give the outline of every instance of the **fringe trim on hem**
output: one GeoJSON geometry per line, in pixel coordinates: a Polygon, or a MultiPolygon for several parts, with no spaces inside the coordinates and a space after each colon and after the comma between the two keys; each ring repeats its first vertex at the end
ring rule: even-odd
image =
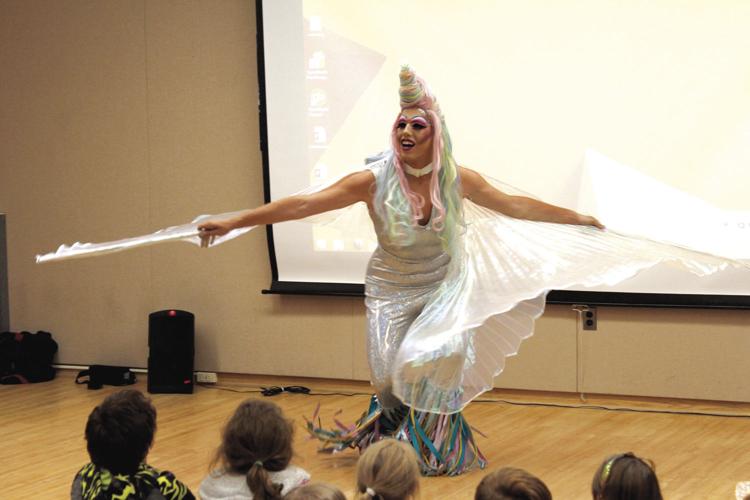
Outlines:
{"type": "Polygon", "coordinates": [[[478,467],[482,470],[488,462],[476,445],[472,430],[461,413],[443,414],[423,412],[404,406],[393,409],[383,409],[377,398],[374,394],[367,410],[354,425],[346,426],[334,418],[336,428],[332,429],[323,428],[319,415],[320,406],[317,407],[311,419],[307,420],[307,429],[311,436],[323,442],[321,453],[334,453],[350,448],[356,448],[362,451],[371,444],[389,436],[410,443],[419,457],[422,474],[426,476],[458,475],[478,467]]]}

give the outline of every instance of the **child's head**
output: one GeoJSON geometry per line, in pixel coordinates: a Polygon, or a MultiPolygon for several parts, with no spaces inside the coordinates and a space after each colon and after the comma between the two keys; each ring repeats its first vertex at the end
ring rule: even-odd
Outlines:
{"type": "Polygon", "coordinates": [[[655,472],[653,462],[635,456],[632,452],[613,455],[604,460],[595,473],[592,482],[592,496],[594,500],[628,500],[632,499],[645,500],[661,500],[662,498],[658,481],[655,472]]]}
{"type": "Polygon", "coordinates": [[[289,464],[292,457],[293,425],[283,415],[281,409],[273,403],[265,401],[249,399],[240,404],[223,429],[222,442],[217,452],[215,463],[219,462],[227,472],[246,475],[247,483],[255,499],[280,498],[281,485],[273,485],[267,472],[284,470],[289,464]]]}
{"type": "Polygon", "coordinates": [[[385,439],[370,445],[360,457],[357,466],[357,481],[355,499],[400,500],[411,498],[418,492],[420,473],[418,459],[413,448],[406,443],[393,439],[385,439]]]}
{"type": "Polygon", "coordinates": [[[284,496],[284,500],[347,500],[341,490],[334,486],[324,483],[316,482],[318,483],[310,483],[294,489],[284,496]]]}
{"type": "Polygon", "coordinates": [[[540,479],[524,470],[510,467],[505,467],[488,474],[480,481],[475,493],[475,500],[551,500],[552,496],[548,488],[540,479]]]}
{"type": "Polygon", "coordinates": [[[139,464],[144,461],[152,444],[156,428],[156,410],[147,397],[137,390],[122,390],[106,397],[103,402],[90,413],[86,426],[85,434],[89,456],[93,463],[114,473],[132,474],[137,471],[139,464]]]}

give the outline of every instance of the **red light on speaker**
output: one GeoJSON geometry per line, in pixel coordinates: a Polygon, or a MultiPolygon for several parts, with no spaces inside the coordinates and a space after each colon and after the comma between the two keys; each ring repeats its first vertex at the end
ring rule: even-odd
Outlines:
{"type": "Polygon", "coordinates": [[[178,313],[174,310],[170,310],[168,313],[169,316],[171,317],[175,317],[177,314],[178,313]]]}
{"type": "Polygon", "coordinates": [[[183,384],[188,385],[192,382],[191,381],[190,379],[185,379],[184,381],[183,379],[183,384]]]}

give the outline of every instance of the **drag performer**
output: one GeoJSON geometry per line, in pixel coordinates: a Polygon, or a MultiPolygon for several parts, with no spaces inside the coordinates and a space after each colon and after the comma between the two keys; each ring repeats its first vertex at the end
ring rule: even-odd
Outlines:
{"type": "MultiPolygon", "coordinates": [[[[423,458],[423,471],[428,474],[456,474],[475,464],[483,465],[483,458],[474,445],[470,430],[460,415],[446,415],[459,409],[431,405],[422,411],[405,406],[393,390],[396,356],[411,326],[444,285],[452,262],[461,256],[465,230],[463,197],[479,205],[512,217],[548,222],[602,226],[596,219],[526,197],[510,196],[494,188],[477,173],[457,165],[452,155],[450,137],[437,101],[424,84],[407,66],[400,73],[400,111],[391,131],[392,151],[363,171],[352,174],[326,189],[309,195],[289,197],[240,214],[230,219],[208,221],[198,225],[206,244],[236,228],[300,219],[360,202],[366,203],[377,234],[378,246],[368,264],[365,285],[368,328],[367,345],[371,378],[376,394],[371,408],[354,432],[327,436],[324,430],[318,429],[319,435],[341,444],[363,447],[383,435],[397,435],[414,442],[423,458]]],[[[431,391],[440,380],[420,379],[424,387],[410,390],[431,391]]],[[[425,401],[435,396],[426,394],[417,397],[425,401]]]]}
{"type": "Polygon", "coordinates": [[[63,245],[54,253],[37,256],[37,263],[106,253],[179,239],[210,247],[248,232],[254,226],[304,218],[366,204],[379,244],[368,264],[365,285],[368,331],[367,348],[375,394],[368,410],[353,428],[328,431],[311,420],[309,430],[327,442],[327,449],[362,448],[386,435],[410,442],[420,456],[423,474],[452,475],[486,464],[460,411],[474,398],[493,387],[494,378],[502,372],[506,358],[516,354],[522,341],[533,334],[534,321],[542,314],[548,290],[613,285],[661,262],[677,264],[702,277],[731,266],[748,268],[748,264],[664,243],[604,230],[595,218],[538,201],[455,163],[444,117],[436,100],[421,80],[406,66],[401,70],[400,110],[391,132],[392,149],[373,159],[364,169],[347,175],[330,185],[319,187],[250,210],[197,218],[191,223],[164,229],[151,234],[107,243],[63,245]]]}

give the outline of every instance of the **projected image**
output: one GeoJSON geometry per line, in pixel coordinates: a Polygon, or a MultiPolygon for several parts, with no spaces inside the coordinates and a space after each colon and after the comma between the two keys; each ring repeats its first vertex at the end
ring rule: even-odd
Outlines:
{"type": "MultiPolygon", "coordinates": [[[[357,102],[380,69],[386,57],[378,52],[325,28],[330,6],[324,13],[304,17],[304,51],[306,64],[305,93],[308,102],[307,123],[309,134],[307,162],[310,173],[311,186],[323,184],[342,174],[341,168],[331,169],[320,159],[326,155],[332,138],[338,133],[357,102]],[[356,61],[358,71],[352,72],[352,61],[356,61]]],[[[351,221],[344,230],[319,224],[312,227],[313,250],[320,252],[358,252],[371,253],[376,246],[375,236],[367,221],[351,221]]]]}
{"type": "MultiPolygon", "coordinates": [[[[594,215],[612,230],[671,242],[735,258],[750,258],[750,209],[745,191],[750,181],[750,64],[745,53],[750,5],[712,3],[706,0],[679,4],[626,4],[613,0],[572,0],[551,4],[547,2],[475,1],[469,6],[452,2],[379,0],[360,1],[300,0],[264,3],[271,192],[275,199],[363,168],[365,158],[389,148],[389,132],[398,111],[397,76],[401,63],[408,62],[432,84],[450,128],[456,161],[549,202],[594,215]]],[[[279,272],[292,281],[361,283],[368,256],[376,242],[364,206],[340,214],[347,223],[308,225],[296,223],[274,226],[279,272]]],[[[745,293],[735,277],[722,293],[745,293]]],[[[639,284],[643,291],[661,291],[660,284],[639,284]]]]}

